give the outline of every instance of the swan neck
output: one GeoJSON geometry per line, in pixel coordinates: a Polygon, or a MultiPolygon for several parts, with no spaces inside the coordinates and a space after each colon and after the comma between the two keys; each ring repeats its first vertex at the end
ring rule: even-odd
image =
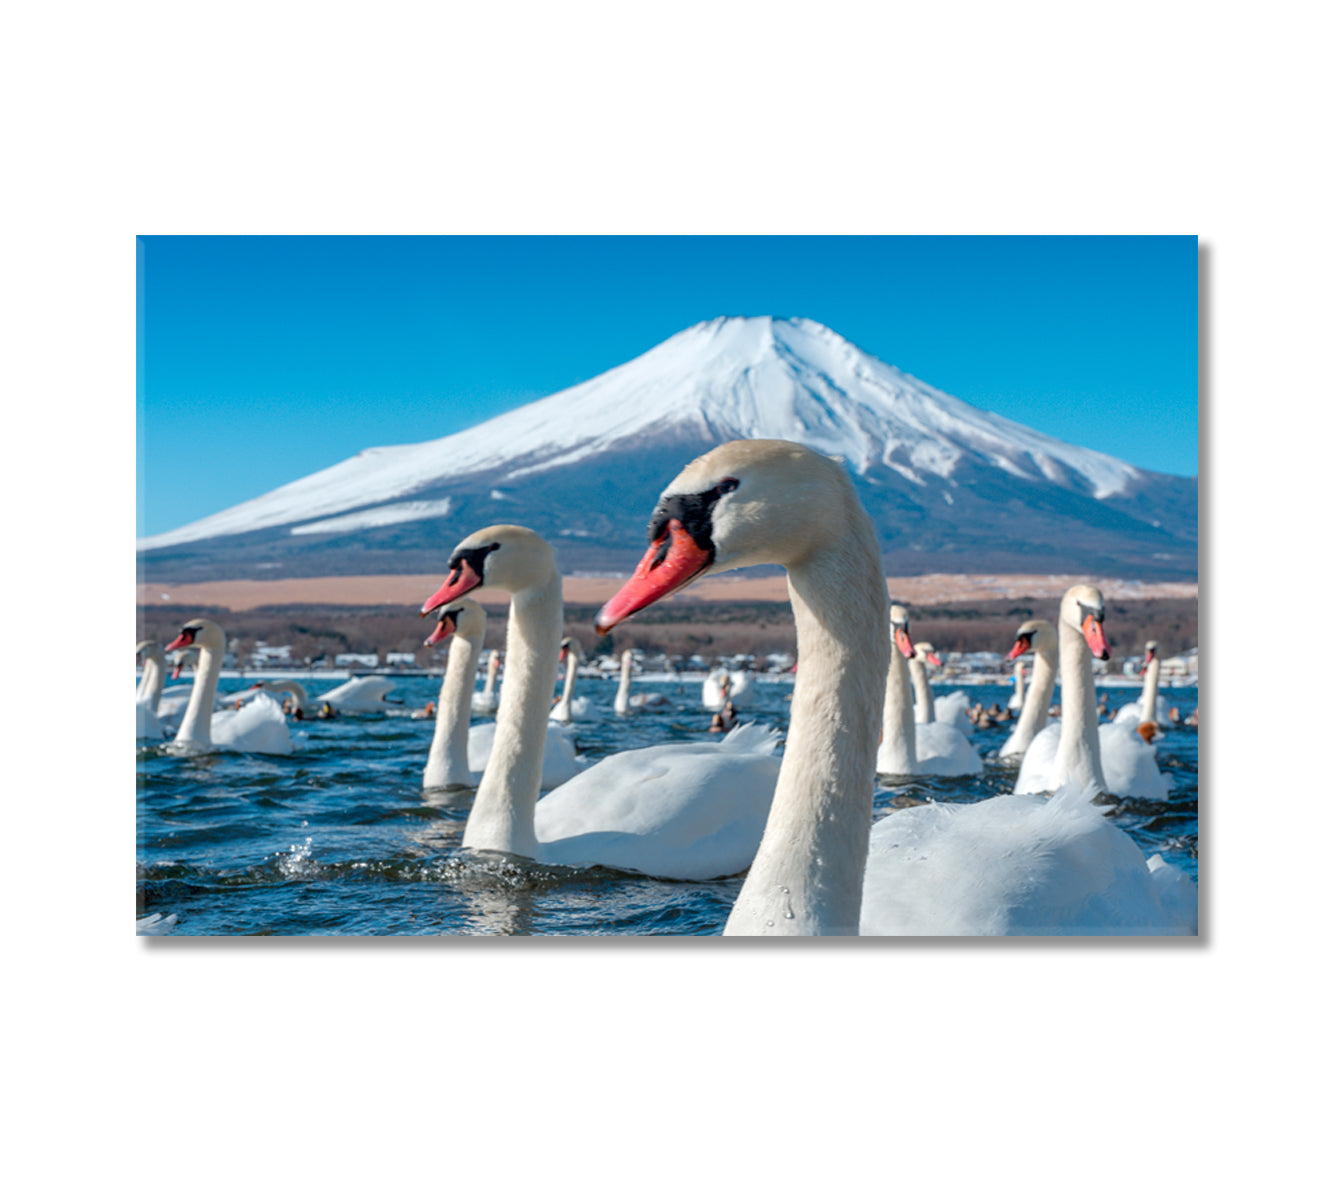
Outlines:
{"type": "Polygon", "coordinates": [[[914,712],[915,722],[921,724],[931,723],[935,720],[934,699],[925,664],[915,658],[909,662],[910,675],[914,696],[914,712]]]}
{"type": "Polygon", "coordinates": [[[1056,757],[1054,786],[1073,781],[1082,786],[1093,784],[1104,794],[1107,790],[1101,762],[1091,654],[1081,633],[1062,621],[1059,626],[1061,683],[1061,730],[1056,757]]]}
{"type": "Polygon", "coordinates": [[[194,682],[184,717],[174,740],[178,744],[192,743],[203,746],[211,746],[211,721],[221,669],[221,656],[208,646],[200,645],[199,658],[194,682]]]}
{"type": "Polygon", "coordinates": [[[621,667],[619,683],[613,706],[615,713],[623,715],[628,712],[632,665],[630,657],[623,657],[621,667]]]}
{"type": "Polygon", "coordinates": [[[917,765],[915,734],[915,717],[908,660],[895,647],[891,646],[882,705],[882,740],[878,757],[878,771],[892,775],[910,775],[916,773],[917,765]]]}
{"type": "Polygon", "coordinates": [[[150,711],[156,714],[164,687],[165,680],[164,661],[160,654],[156,655],[146,655],[143,674],[140,685],[138,698],[146,701],[150,711]]]}
{"type": "Polygon", "coordinates": [[[464,833],[462,845],[467,848],[501,851],[536,858],[538,846],[534,828],[534,809],[540,792],[547,728],[549,699],[555,687],[563,614],[559,575],[553,567],[547,580],[515,594],[510,604],[506,651],[506,684],[501,690],[493,745],[464,833]]]}
{"type": "Polygon", "coordinates": [[[1034,648],[1034,660],[1032,676],[1024,694],[1020,715],[1015,727],[1011,753],[1023,753],[1036,735],[1047,723],[1056,681],[1057,669],[1056,649],[1047,643],[1034,648]]]}
{"type": "Polygon", "coordinates": [[[450,647],[438,697],[434,731],[423,779],[423,787],[430,788],[472,784],[472,778],[468,768],[468,744],[472,697],[481,650],[481,641],[462,638],[456,635],[450,647]]]}
{"type": "Polygon", "coordinates": [[[856,934],[858,927],[872,808],[881,707],[889,654],[888,600],[873,528],[860,506],[850,507],[847,537],[788,570],[789,591],[796,624],[800,670],[794,686],[789,733],[772,804],[762,841],[725,929],[727,935],[781,935],[856,934]]]}

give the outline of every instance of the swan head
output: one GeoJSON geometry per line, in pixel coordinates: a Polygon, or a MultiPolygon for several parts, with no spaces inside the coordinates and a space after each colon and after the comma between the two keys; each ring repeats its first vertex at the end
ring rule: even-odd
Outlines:
{"type": "Polygon", "coordinates": [[[1094,657],[1105,661],[1110,658],[1110,650],[1103,628],[1105,617],[1105,604],[1101,591],[1091,585],[1076,585],[1068,590],[1062,600],[1060,615],[1061,620],[1081,633],[1094,657]]]}
{"type": "Polygon", "coordinates": [[[1150,640],[1145,643],[1145,651],[1143,660],[1143,664],[1145,668],[1153,661],[1156,656],[1158,645],[1156,641],[1150,640]]]}
{"type": "Polygon", "coordinates": [[[935,654],[933,644],[924,642],[917,642],[914,647],[914,658],[936,666],[943,666],[942,660],[935,654]]]}
{"type": "Polygon", "coordinates": [[[428,616],[436,609],[482,587],[494,587],[514,595],[549,582],[556,570],[554,550],[546,541],[530,529],[514,525],[495,525],[477,531],[455,546],[448,563],[449,574],[444,584],[423,604],[420,616],[428,616]]]}
{"type": "Polygon", "coordinates": [[[898,604],[890,604],[890,624],[893,641],[903,656],[910,660],[914,657],[915,649],[909,633],[909,617],[905,607],[898,604]]]}
{"type": "Polygon", "coordinates": [[[810,449],[787,441],[755,439],[727,443],[690,462],[663,492],[648,524],[649,548],[631,578],[599,612],[595,626],[600,635],[655,601],[677,592],[702,575],[754,565],[775,564],[789,568],[802,563],[820,549],[841,539],[840,523],[848,501],[857,502],[844,468],[810,449]]]}
{"type": "Polygon", "coordinates": [[[568,656],[576,663],[583,662],[582,646],[578,639],[572,636],[562,638],[560,645],[559,661],[564,662],[568,656]]]}
{"type": "Polygon", "coordinates": [[[479,642],[485,637],[486,619],[484,610],[474,600],[462,599],[445,606],[437,613],[437,626],[422,644],[429,646],[438,644],[454,634],[469,642],[479,642]]]}
{"type": "Polygon", "coordinates": [[[1008,659],[1013,660],[1032,650],[1049,648],[1054,651],[1057,644],[1057,635],[1054,626],[1048,621],[1041,619],[1025,621],[1018,629],[1015,643],[1008,655],[1008,659]]]}
{"type": "MultiPolygon", "coordinates": [[[[197,618],[186,622],[174,640],[164,648],[168,652],[186,649],[192,647],[208,649],[219,653],[225,649],[225,637],[223,631],[216,623],[204,618],[197,618]]],[[[184,661],[183,655],[173,675],[174,679],[184,661]]]]}

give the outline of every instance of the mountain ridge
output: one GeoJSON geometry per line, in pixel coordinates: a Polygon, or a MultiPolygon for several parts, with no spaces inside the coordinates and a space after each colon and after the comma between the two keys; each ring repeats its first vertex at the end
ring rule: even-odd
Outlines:
{"type": "Polygon", "coordinates": [[[858,349],[829,328],[804,318],[721,317],[689,327],[637,357],[586,381],[441,439],[399,446],[376,447],[219,513],[139,542],[140,573],[224,571],[291,572],[299,575],[401,573],[440,561],[458,539],[484,524],[506,521],[531,525],[556,544],[566,568],[616,569],[627,551],[642,545],[642,527],[660,490],[691,457],[735,437],[783,437],[844,460],[878,528],[893,570],[1096,570],[1183,578],[1197,571],[1197,481],[1147,471],[1102,453],[1078,447],[957,399],[858,349]]]}

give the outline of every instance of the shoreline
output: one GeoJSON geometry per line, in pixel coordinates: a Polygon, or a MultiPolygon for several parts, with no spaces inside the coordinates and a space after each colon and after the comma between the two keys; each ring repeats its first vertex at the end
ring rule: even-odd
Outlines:
{"type": "MultiPolygon", "coordinates": [[[[190,605],[224,608],[236,612],[283,605],[402,606],[416,608],[440,585],[442,575],[309,577],[277,580],[232,580],[182,584],[150,582],[136,584],[136,603],[139,608],[190,605]]],[[[1149,582],[1077,575],[930,575],[913,577],[887,577],[887,588],[896,601],[924,605],[990,600],[1059,598],[1074,583],[1094,583],[1108,599],[1198,599],[1198,582],[1149,582]]],[[[703,578],[665,603],[681,606],[704,603],[787,602],[788,595],[785,575],[750,578],[725,575],[703,578]]],[[[565,576],[562,580],[563,602],[574,605],[602,604],[628,577],[565,576]]],[[[481,588],[474,597],[484,604],[508,604],[508,594],[481,588]]]]}

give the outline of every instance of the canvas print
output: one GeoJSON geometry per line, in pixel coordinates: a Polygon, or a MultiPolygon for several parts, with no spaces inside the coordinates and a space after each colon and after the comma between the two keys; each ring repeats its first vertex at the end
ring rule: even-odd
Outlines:
{"type": "Polygon", "coordinates": [[[1188,937],[1199,932],[1197,250],[1195,237],[141,237],[138,243],[137,932],[169,935],[1188,937]]]}

